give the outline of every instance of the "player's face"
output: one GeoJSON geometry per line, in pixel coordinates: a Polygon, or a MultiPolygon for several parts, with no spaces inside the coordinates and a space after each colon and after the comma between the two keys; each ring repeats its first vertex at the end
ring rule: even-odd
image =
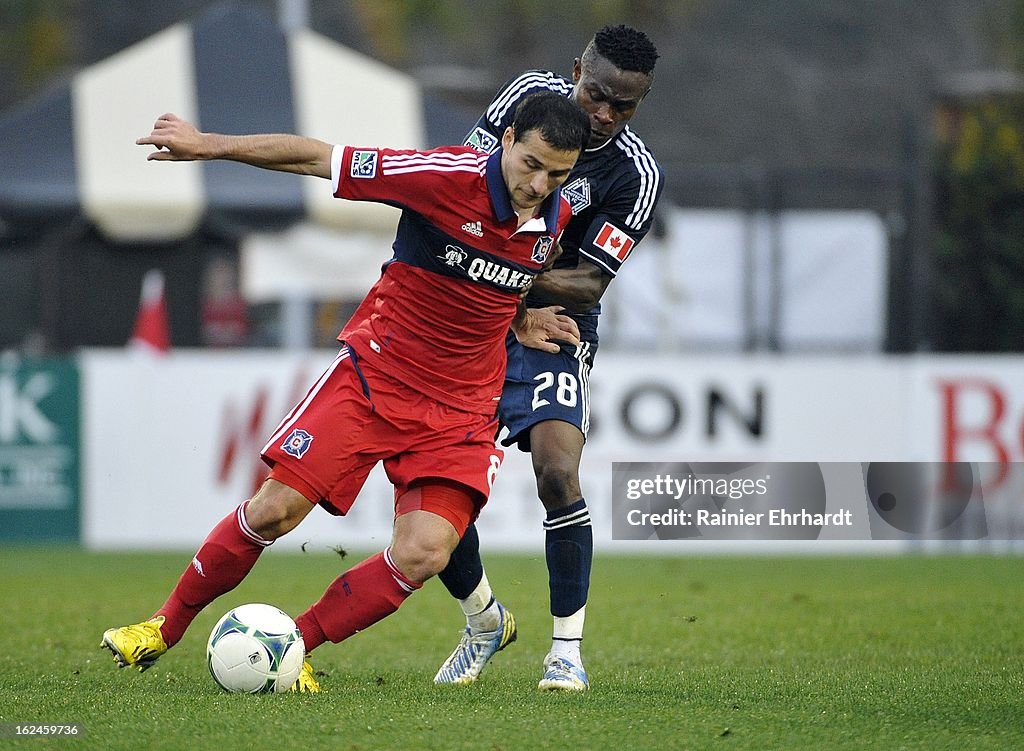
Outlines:
{"type": "Polygon", "coordinates": [[[537,207],[556,189],[565,182],[579,155],[579,151],[565,151],[554,148],[545,141],[537,130],[528,131],[516,142],[513,127],[508,127],[503,135],[502,141],[503,151],[501,159],[501,169],[514,209],[529,209],[537,207]]]}
{"type": "Polygon", "coordinates": [[[590,119],[591,135],[588,147],[594,148],[602,145],[615,136],[624,128],[651,87],[651,76],[635,71],[623,71],[599,54],[587,55],[584,61],[577,59],[574,64],[573,79],[576,85],[573,91],[573,98],[587,113],[590,119]]]}

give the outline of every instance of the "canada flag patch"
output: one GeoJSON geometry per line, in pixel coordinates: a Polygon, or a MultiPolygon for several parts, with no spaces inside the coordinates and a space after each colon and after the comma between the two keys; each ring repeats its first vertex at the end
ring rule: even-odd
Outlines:
{"type": "Polygon", "coordinates": [[[618,259],[620,262],[625,261],[634,246],[635,242],[629,235],[606,221],[593,241],[595,246],[618,259]]]}

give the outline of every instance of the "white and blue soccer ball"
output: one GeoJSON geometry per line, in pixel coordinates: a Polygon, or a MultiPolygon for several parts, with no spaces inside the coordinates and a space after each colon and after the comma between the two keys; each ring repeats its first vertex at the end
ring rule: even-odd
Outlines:
{"type": "Polygon", "coordinates": [[[278,608],[266,604],[252,603],[236,607],[224,615],[212,630],[207,647],[207,662],[211,675],[220,687],[231,693],[279,693],[288,691],[298,677],[303,665],[305,646],[301,635],[293,619],[278,608]]]}

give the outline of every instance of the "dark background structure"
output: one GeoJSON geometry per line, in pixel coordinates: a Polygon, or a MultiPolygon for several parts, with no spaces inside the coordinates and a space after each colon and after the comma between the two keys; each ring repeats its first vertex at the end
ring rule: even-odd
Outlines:
{"type": "MultiPolygon", "coordinates": [[[[647,30],[661,51],[654,92],[637,117],[636,126],[666,168],[667,200],[679,205],[777,211],[789,208],[868,208],[886,219],[891,247],[887,350],[1019,350],[1024,332],[1024,237],[1011,217],[1022,215],[1020,144],[1020,70],[1024,55],[1024,2],[1020,0],[847,0],[838,3],[815,0],[594,0],[587,2],[432,0],[309,0],[305,22],[313,30],[413,75],[424,87],[471,111],[479,110],[502,82],[525,67],[545,67],[569,74],[573,58],[598,26],[623,21],[647,30]],[[965,134],[984,145],[963,147],[965,134]]],[[[0,112],[16,107],[75,72],[174,23],[190,20],[218,3],[204,0],[8,0],[0,8],[0,112]]],[[[10,238],[0,241],[2,265],[14,271],[19,263],[10,238]]],[[[246,4],[276,16],[291,3],[263,0],[246,4]]],[[[338,96],[349,98],[356,118],[363,99],[338,81],[338,96]]]]}

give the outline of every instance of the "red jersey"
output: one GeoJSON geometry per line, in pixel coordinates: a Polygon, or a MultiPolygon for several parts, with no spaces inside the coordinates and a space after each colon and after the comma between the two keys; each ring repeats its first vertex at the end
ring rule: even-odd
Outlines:
{"type": "Polygon", "coordinates": [[[469,147],[453,146],[426,151],[336,147],[331,161],[335,197],[386,203],[402,209],[391,258],[382,268],[382,274],[338,337],[357,353],[362,367],[383,373],[440,402],[462,409],[490,415],[495,412],[502,388],[506,364],[505,339],[522,290],[542,268],[560,232],[571,217],[571,208],[557,190],[541,206],[537,215],[520,227],[500,170],[501,149],[488,156],[469,147]]]}

